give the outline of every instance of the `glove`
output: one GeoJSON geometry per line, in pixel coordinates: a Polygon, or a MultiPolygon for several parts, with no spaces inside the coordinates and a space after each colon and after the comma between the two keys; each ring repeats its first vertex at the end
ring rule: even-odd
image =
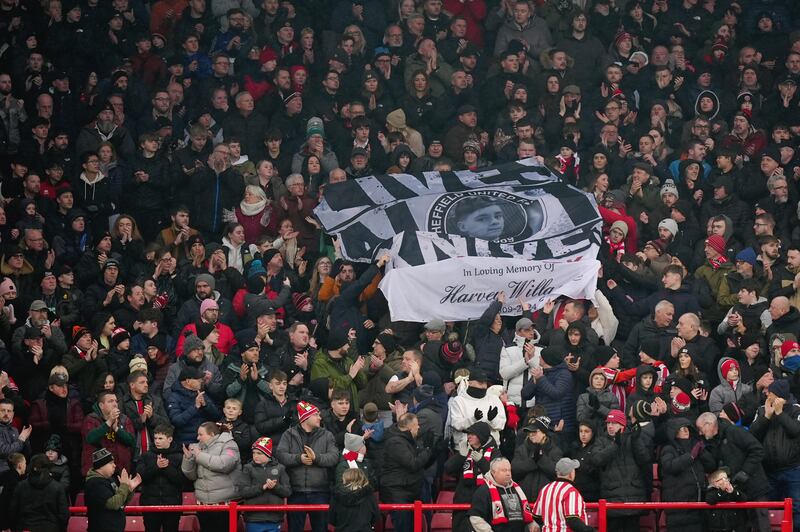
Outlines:
{"type": "Polygon", "coordinates": [[[703,450],[705,446],[705,445],[703,441],[698,441],[693,447],[690,452],[692,459],[696,459],[703,450]]]}
{"type": "Polygon", "coordinates": [[[588,395],[588,402],[591,408],[595,410],[599,408],[600,405],[598,397],[594,394],[590,393],[588,395]]]}
{"type": "Polygon", "coordinates": [[[483,418],[483,414],[481,410],[476,408],[474,412],[474,417],[476,420],[480,420],[483,418]]]}
{"type": "Polygon", "coordinates": [[[741,486],[747,483],[749,479],[749,475],[744,471],[740,471],[731,479],[732,483],[736,485],[741,486]]]}
{"type": "Polygon", "coordinates": [[[471,459],[476,463],[482,458],[482,455],[480,451],[473,450],[470,454],[471,459]]]}
{"type": "Polygon", "coordinates": [[[498,415],[499,411],[498,407],[490,407],[488,410],[487,416],[487,420],[490,421],[492,420],[498,415]]]}

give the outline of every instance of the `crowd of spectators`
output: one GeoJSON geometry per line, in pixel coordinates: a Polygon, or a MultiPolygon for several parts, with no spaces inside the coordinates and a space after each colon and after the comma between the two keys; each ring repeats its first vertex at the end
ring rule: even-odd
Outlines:
{"type": "MultiPolygon", "coordinates": [[[[201,503],[332,503],[331,513],[310,513],[313,530],[363,530],[379,519],[376,502],[432,501],[443,486],[455,484],[455,501],[499,503],[503,521],[484,507],[454,514],[454,530],[523,530],[530,518],[511,502],[518,495],[533,503],[563,455],[581,461],[574,482],[587,500],[650,501],[658,484],[664,501],[794,500],[795,530],[800,530],[800,156],[800,1],[769,0],[0,0],[0,529],[64,529],[69,501],[84,493],[96,531],[119,528],[120,509],[137,490],[142,504],[179,503],[187,490],[201,503]],[[602,265],[594,302],[559,299],[523,316],[500,317],[503,294],[475,322],[393,322],[379,285],[388,255],[369,265],[343,261],[336,238],[321,231],[312,211],[332,184],[377,173],[470,170],[530,157],[547,164],[564,181],[595,196],[603,220],[602,265]],[[520,484],[499,496],[491,475],[520,484]]],[[[769,530],[767,511],[668,512],[669,530],[769,530]]],[[[262,511],[246,515],[248,531],[277,530],[285,515],[262,511]]],[[[638,530],[637,511],[611,512],[610,531],[638,530]]],[[[147,530],[177,530],[177,514],[148,514],[147,530]]],[[[202,530],[224,529],[225,513],[200,513],[202,530]]],[[[394,512],[395,530],[411,531],[411,514],[394,512]]],[[[289,530],[302,531],[306,515],[290,513],[289,530]]]]}

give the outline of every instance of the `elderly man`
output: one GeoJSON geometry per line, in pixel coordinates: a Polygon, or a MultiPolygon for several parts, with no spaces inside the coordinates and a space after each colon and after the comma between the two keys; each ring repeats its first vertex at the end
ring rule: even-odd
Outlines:
{"type": "Polygon", "coordinates": [[[716,375],[715,366],[720,354],[716,345],[712,339],[700,334],[700,319],[695,313],[686,313],[679,318],[677,326],[677,337],[672,339],[670,347],[671,362],[667,362],[670,367],[675,367],[680,349],[686,347],[689,351],[696,366],[707,375],[714,385],[718,384],[718,379],[716,375]]]}
{"type": "Polygon", "coordinates": [[[639,353],[643,344],[652,338],[657,338],[665,351],[667,345],[675,335],[676,331],[673,323],[675,312],[674,305],[668,301],[663,300],[656,304],[652,317],[648,316],[634,326],[622,350],[622,361],[624,367],[631,368],[639,365],[639,353]]]}
{"type": "Polygon", "coordinates": [[[797,308],[791,306],[788,298],[784,296],[778,296],[773,298],[768,309],[772,320],[772,324],[767,330],[766,337],[771,338],[773,334],[784,333],[789,333],[795,335],[795,337],[800,337],[800,313],[797,308]]]}
{"type": "Polygon", "coordinates": [[[534,523],[534,515],[527,497],[521,488],[512,478],[511,463],[505,458],[499,458],[491,461],[490,470],[485,476],[486,483],[477,489],[472,500],[472,507],[469,511],[469,522],[475,532],[518,532],[539,530],[534,523]]]}
{"type": "MultiPolygon", "coordinates": [[[[767,501],[770,488],[762,463],[765,455],[764,448],[752,433],[742,427],[734,425],[724,419],[718,419],[713,413],[705,412],[698,417],[695,424],[698,432],[705,442],[703,453],[709,455],[717,467],[725,466],[731,479],[746,495],[748,501],[767,501]]],[[[768,509],[756,509],[749,512],[750,521],[749,525],[756,530],[770,530],[768,509]]],[[[704,463],[710,458],[708,456],[703,456],[704,463]]]]}

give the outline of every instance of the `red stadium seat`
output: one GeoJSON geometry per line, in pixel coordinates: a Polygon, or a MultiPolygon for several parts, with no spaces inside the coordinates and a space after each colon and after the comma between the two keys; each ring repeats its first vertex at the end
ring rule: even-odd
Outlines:
{"type": "Polygon", "coordinates": [[[453,504],[454,496],[454,491],[440,491],[437,496],[436,504],[453,504]]]}
{"type": "Polygon", "coordinates": [[[130,516],[126,516],[126,523],[125,528],[126,532],[144,532],[145,529],[143,519],[141,516],[132,516],[128,515],[130,516]]]}
{"type": "Polygon", "coordinates": [[[184,515],[180,517],[179,528],[179,532],[200,532],[200,527],[199,522],[196,515],[184,515]]]}
{"type": "Polygon", "coordinates": [[[88,528],[88,517],[78,516],[80,517],[70,517],[68,523],[67,532],[85,532],[88,528]]]}
{"type": "Polygon", "coordinates": [[[769,512],[770,526],[772,531],[780,531],[783,518],[784,514],[783,510],[775,509],[770,509],[769,512]]]}
{"type": "Polygon", "coordinates": [[[75,506],[85,506],[85,496],[84,492],[81,491],[76,494],[75,499],[75,506]]]}
{"type": "Polygon", "coordinates": [[[597,510],[587,510],[587,517],[588,525],[594,527],[594,528],[598,528],[599,519],[597,510]]]}
{"type": "Polygon", "coordinates": [[[448,532],[452,530],[452,524],[453,518],[451,512],[438,512],[433,514],[431,525],[431,532],[448,532]]]}
{"type": "Polygon", "coordinates": [[[640,518],[640,532],[657,532],[657,520],[655,514],[652,510],[645,515],[640,518]]]}

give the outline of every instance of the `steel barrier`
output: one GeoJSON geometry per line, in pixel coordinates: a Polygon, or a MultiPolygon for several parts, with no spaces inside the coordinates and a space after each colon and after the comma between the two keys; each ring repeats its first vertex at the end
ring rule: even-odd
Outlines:
{"type": "MultiPolygon", "coordinates": [[[[621,503],[609,502],[603,499],[597,502],[586,504],[587,509],[598,511],[598,532],[607,532],[607,514],[608,510],[637,509],[648,511],[690,509],[694,510],[713,509],[783,509],[781,532],[793,532],[792,499],[787,498],[782,501],[721,503],[712,506],[703,502],[641,502],[621,503]]],[[[261,511],[282,512],[307,512],[328,511],[328,504],[302,505],[241,505],[234,501],[224,505],[129,506],[125,508],[126,513],[134,514],[170,512],[227,512],[229,517],[229,531],[237,530],[239,522],[239,514],[243,512],[261,511]]],[[[415,501],[414,503],[398,504],[379,504],[380,512],[397,511],[413,511],[414,532],[423,532],[423,511],[455,511],[468,510],[471,505],[465,504],[431,504],[415,501]]],[[[70,515],[85,514],[87,510],[86,506],[73,506],[69,508],[70,515]]]]}

